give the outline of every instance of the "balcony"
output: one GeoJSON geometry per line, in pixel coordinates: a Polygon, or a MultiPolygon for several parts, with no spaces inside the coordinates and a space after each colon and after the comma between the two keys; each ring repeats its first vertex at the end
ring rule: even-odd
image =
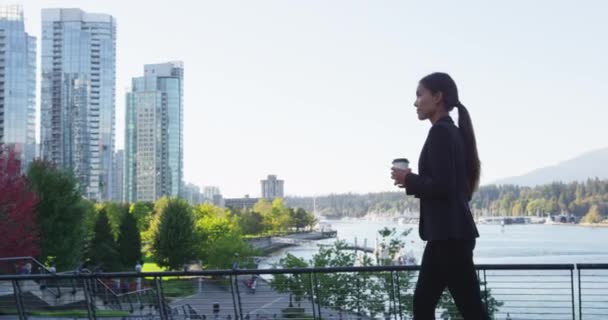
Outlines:
{"type": "MultiPolygon", "coordinates": [[[[47,273],[20,275],[9,275],[10,265],[3,265],[4,276],[0,274],[0,309],[13,310],[21,320],[41,309],[60,308],[65,305],[56,301],[71,301],[72,310],[79,310],[83,317],[93,318],[112,309],[118,316],[147,317],[154,319],[220,319],[224,320],[285,319],[412,319],[412,297],[419,266],[387,266],[331,268],[223,270],[182,272],[128,273],[93,273],[83,270],[52,274],[47,273]],[[253,274],[258,278],[252,286],[253,274]]],[[[608,264],[532,264],[528,265],[477,265],[484,305],[493,319],[608,319],[608,264]]],[[[444,293],[436,313],[437,318],[460,319],[448,294],[444,293]]]]}

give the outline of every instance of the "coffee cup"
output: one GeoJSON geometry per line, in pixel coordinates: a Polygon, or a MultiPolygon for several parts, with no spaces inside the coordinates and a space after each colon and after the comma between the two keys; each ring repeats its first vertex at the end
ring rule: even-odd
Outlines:
{"type": "Polygon", "coordinates": [[[405,170],[409,168],[409,160],[405,158],[397,158],[392,161],[393,168],[402,169],[400,170],[405,170]]]}

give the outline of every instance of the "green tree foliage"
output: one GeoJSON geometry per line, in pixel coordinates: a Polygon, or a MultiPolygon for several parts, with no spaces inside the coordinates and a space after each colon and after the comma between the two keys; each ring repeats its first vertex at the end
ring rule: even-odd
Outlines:
{"type": "Polygon", "coordinates": [[[137,227],[140,232],[147,230],[150,226],[152,218],[153,212],[153,205],[152,208],[146,203],[144,202],[135,202],[130,206],[129,211],[134,217],[137,223],[137,227]]]}
{"type": "MultiPolygon", "coordinates": [[[[296,302],[311,296],[310,286],[311,280],[317,288],[322,288],[321,293],[316,296],[322,306],[326,306],[339,311],[354,311],[364,316],[375,317],[387,314],[400,313],[402,319],[412,317],[413,288],[415,285],[414,272],[403,271],[394,273],[380,272],[342,273],[317,273],[314,278],[307,274],[289,274],[275,275],[271,283],[272,288],[280,292],[288,292],[294,295],[296,302]],[[395,305],[401,305],[401,309],[393,309],[395,305]],[[393,300],[397,303],[386,303],[393,300]]],[[[332,246],[321,247],[319,251],[309,262],[289,254],[279,261],[278,265],[282,268],[333,267],[356,266],[354,265],[369,266],[375,263],[389,265],[406,247],[405,237],[410,233],[411,228],[398,235],[395,229],[386,228],[379,230],[380,239],[379,247],[386,250],[385,256],[374,259],[369,255],[357,256],[353,251],[349,251],[345,242],[338,241],[332,246]]],[[[438,308],[446,309],[452,318],[460,318],[451,295],[446,291],[439,302],[438,308]]],[[[502,304],[493,298],[489,290],[487,296],[490,313],[494,314],[502,304]]]]}
{"type": "MultiPolygon", "coordinates": [[[[350,311],[354,310],[362,315],[373,317],[388,312],[398,312],[391,309],[393,304],[387,304],[385,301],[397,299],[396,291],[393,290],[394,279],[391,273],[373,272],[362,272],[360,273],[317,273],[314,278],[315,286],[322,289],[322,294],[317,295],[320,304],[341,311],[350,311]]],[[[338,241],[332,246],[321,247],[318,253],[308,263],[300,258],[290,255],[280,260],[279,265],[283,268],[299,268],[311,266],[320,268],[327,267],[339,267],[360,265],[369,266],[375,263],[373,258],[369,255],[357,255],[352,251],[346,250],[347,244],[342,241],[338,241]]],[[[291,292],[297,301],[310,296],[310,274],[302,275],[276,275],[270,285],[279,292],[291,292]]],[[[395,254],[405,245],[400,237],[408,234],[395,235],[395,230],[387,229],[380,232],[383,238],[382,243],[395,254]]],[[[398,281],[399,295],[404,306],[411,306],[411,294],[407,292],[412,286],[410,273],[400,272],[398,281]]],[[[411,314],[411,310],[402,310],[402,315],[411,314]]]]}
{"type": "Polygon", "coordinates": [[[117,240],[119,236],[120,232],[120,228],[123,217],[128,211],[124,206],[118,203],[112,202],[106,202],[97,205],[97,210],[100,211],[103,209],[106,213],[111,227],[112,234],[115,240],[117,240]]]}
{"type": "Polygon", "coordinates": [[[123,268],[126,270],[133,270],[133,268],[142,258],[142,246],[140,233],[137,226],[137,221],[134,215],[130,213],[127,213],[122,215],[122,220],[120,226],[120,233],[118,239],[118,250],[123,268]]]}
{"type": "Polygon", "coordinates": [[[581,222],[586,223],[599,223],[603,221],[604,219],[600,213],[600,211],[597,205],[593,205],[590,209],[588,213],[582,218],[581,222]]]}
{"type": "Polygon", "coordinates": [[[223,269],[230,268],[235,260],[235,256],[238,256],[240,267],[251,266],[251,260],[247,258],[259,254],[247,242],[242,239],[239,219],[230,212],[224,209],[216,207],[210,204],[204,204],[195,209],[196,225],[197,249],[198,256],[207,268],[216,269],[223,269]]]}
{"type": "Polygon", "coordinates": [[[94,213],[87,201],[83,199],[73,176],[66,172],[55,169],[50,163],[38,160],[30,165],[27,175],[32,185],[32,190],[38,194],[39,202],[37,208],[37,219],[40,226],[41,248],[41,261],[53,260],[58,270],[72,269],[76,267],[81,260],[87,234],[85,222],[91,220],[94,213]]]}
{"type": "Polygon", "coordinates": [[[509,185],[481,187],[472,200],[472,205],[479,213],[491,215],[553,215],[567,213],[581,217],[587,213],[592,205],[597,205],[601,215],[608,215],[608,193],[606,189],[608,185],[608,180],[590,179],[584,182],[555,183],[531,188],[509,185]]]}
{"type": "Polygon", "coordinates": [[[298,232],[302,229],[308,228],[312,229],[315,223],[316,225],[316,220],[313,214],[308,212],[304,208],[291,209],[290,207],[289,212],[291,219],[291,224],[298,232]]]}
{"type": "Polygon", "coordinates": [[[94,229],[94,235],[87,254],[89,262],[93,265],[101,267],[104,272],[111,272],[120,271],[121,266],[118,248],[111,231],[111,226],[106,211],[102,208],[98,213],[94,229]]]}
{"type": "MultiPolygon", "coordinates": [[[[608,180],[589,179],[583,182],[562,183],[558,182],[534,187],[523,187],[511,185],[491,185],[483,186],[475,193],[471,202],[471,207],[476,214],[501,216],[542,215],[568,213],[580,217],[586,214],[593,205],[597,205],[601,216],[608,216],[608,180]]],[[[336,194],[325,196],[315,197],[316,213],[331,217],[341,217],[345,216],[358,217],[371,213],[392,214],[396,215],[409,212],[414,213],[419,212],[419,203],[417,199],[404,196],[403,192],[386,192],[382,193],[358,194],[336,194]]],[[[313,211],[313,197],[292,197],[284,199],[288,207],[300,207],[309,211],[313,211]]]]}
{"type": "Polygon", "coordinates": [[[142,241],[145,245],[144,246],[144,251],[151,251],[150,245],[151,247],[154,235],[158,230],[159,225],[160,227],[160,220],[162,215],[169,203],[170,198],[166,197],[162,197],[155,202],[152,206],[152,215],[151,220],[149,226],[146,230],[142,232],[142,241]]]}
{"type": "Polygon", "coordinates": [[[369,213],[376,213],[399,214],[406,212],[417,212],[419,208],[418,200],[412,197],[406,197],[404,192],[384,192],[380,193],[356,194],[351,193],[345,194],[334,194],[312,198],[313,197],[290,197],[285,199],[285,204],[290,207],[302,208],[310,212],[316,209],[316,213],[330,218],[349,217],[362,217],[369,213]]]}
{"type": "Polygon", "coordinates": [[[243,234],[248,235],[254,235],[261,234],[265,231],[264,218],[262,214],[258,212],[250,210],[245,210],[240,213],[239,223],[241,227],[243,234]]]}
{"type": "Polygon", "coordinates": [[[182,199],[166,199],[166,205],[159,206],[158,201],[155,207],[161,210],[155,220],[151,227],[152,231],[152,245],[151,249],[154,260],[159,266],[168,268],[174,270],[181,268],[183,264],[193,260],[196,256],[196,239],[192,209],[186,201],[182,199]]]}
{"type": "MultiPolygon", "coordinates": [[[[295,274],[290,275],[286,274],[276,274],[271,283],[272,287],[277,291],[283,293],[288,292],[293,294],[295,301],[298,302],[302,301],[306,295],[310,296],[311,295],[309,283],[310,283],[309,275],[295,274]]],[[[285,269],[296,268],[308,268],[309,264],[302,259],[288,253],[286,257],[280,259],[278,265],[285,269]]]]}

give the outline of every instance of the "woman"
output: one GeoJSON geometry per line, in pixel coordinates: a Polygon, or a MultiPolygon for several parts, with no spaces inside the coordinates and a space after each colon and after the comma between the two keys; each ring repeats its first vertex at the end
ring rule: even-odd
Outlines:
{"type": "Polygon", "coordinates": [[[479,183],[480,166],[475,137],[469,113],[459,100],[457,87],[453,79],[447,73],[433,73],[420,80],[416,93],[415,105],[419,120],[429,120],[432,125],[419,159],[419,174],[413,174],[409,168],[405,170],[393,168],[392,174],[395,184],[406,189],[406,193],[420,199],[420,211],[419,234],[422,239],[428,241],[423,256],[418,280],[414,296],[414,319],[419,320],[435,319],[435,309],[439,298],[447,286],[460,312],[465,320],[487,319],[482,305],[478,279],[473,262],[473,250],[475,246],[475,240],[479,235],[468,204],[479,183]],[[458,128],[454,123],[448,113],[456,107],[458,111],[458,128]]]}

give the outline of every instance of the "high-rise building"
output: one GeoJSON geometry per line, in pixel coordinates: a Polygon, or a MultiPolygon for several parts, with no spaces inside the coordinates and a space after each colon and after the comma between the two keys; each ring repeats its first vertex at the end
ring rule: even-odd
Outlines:
{"type": "Polygon", "coordinates": [[[200,187],[197,186],[191,183],[186,183],[182,190],[182,198],[189,202],[189,203],[193,205],[197,205],[202,203],[202,195],[200,191],[200,187]]]}
{"type": "Polygon", "coordinates": [[[203,194],[205,199],[211,201],[212,201],[213,197],[217,195],[221,195],[221,191],[220,191],[219,187],[215,186],[206,186],[204,187],[203,188],[203,194]]]}
{"type": "Polygon", "coordinates": [[[211,203],[216,206],[223,207],[224,207],[224,199],[218,186],[206,186],[203,188],[202,197],[202,202],[206,202],[211,203]]]}
{"type": "Polygon", "coordinates": [[[261,181],[262,198],[272,200],[276,198],[283,198],[284,194],[284,180],[278,180],[276,175],[268,175],[266,179],[261,181]]]}
{"type": "Polygon", "coordinates": [[[125,157],[125,180],[124,187],[126,200],[130,202],[139,201],[154,201],[163,196],[177,197],[181,194],[180,190],[183,186],[183,70],[183,62],[169,62],[169,63],[145,65],[143,77],[133,78],[131,91],[126,96],[125,157]]]}
{"type": "Polygon", "coordinates": [[[125,200],[123,196],[124,166],[124,150],[118,150],[115,154],[113,159],[114,163],[113,170],[113,191],[111,199],[116,202],[124,202],[125,200]]]}
{"type": "Polygon", "coordinates": [[[59,167],[71,171],[75,174],[84,196],[97,200],[108,200],[113,193],[112,172],[115,138],[115,84],[116,62],[116,20],[110,15],[85,12],[79,9],[42,9],[42,58],[41,119],[41,156],[59,167]]]}
{"type": "Polygon", "coordinates": [[[35,100],[36,82],[36,38],[25,32],[23,11],[20,5],[9,5],[0,7],[0,143],[18,152],[22,162],[22,167],[26,168],[28,164],[36,155],[35,127],[35,120],[36,104],[35,100]]]}

